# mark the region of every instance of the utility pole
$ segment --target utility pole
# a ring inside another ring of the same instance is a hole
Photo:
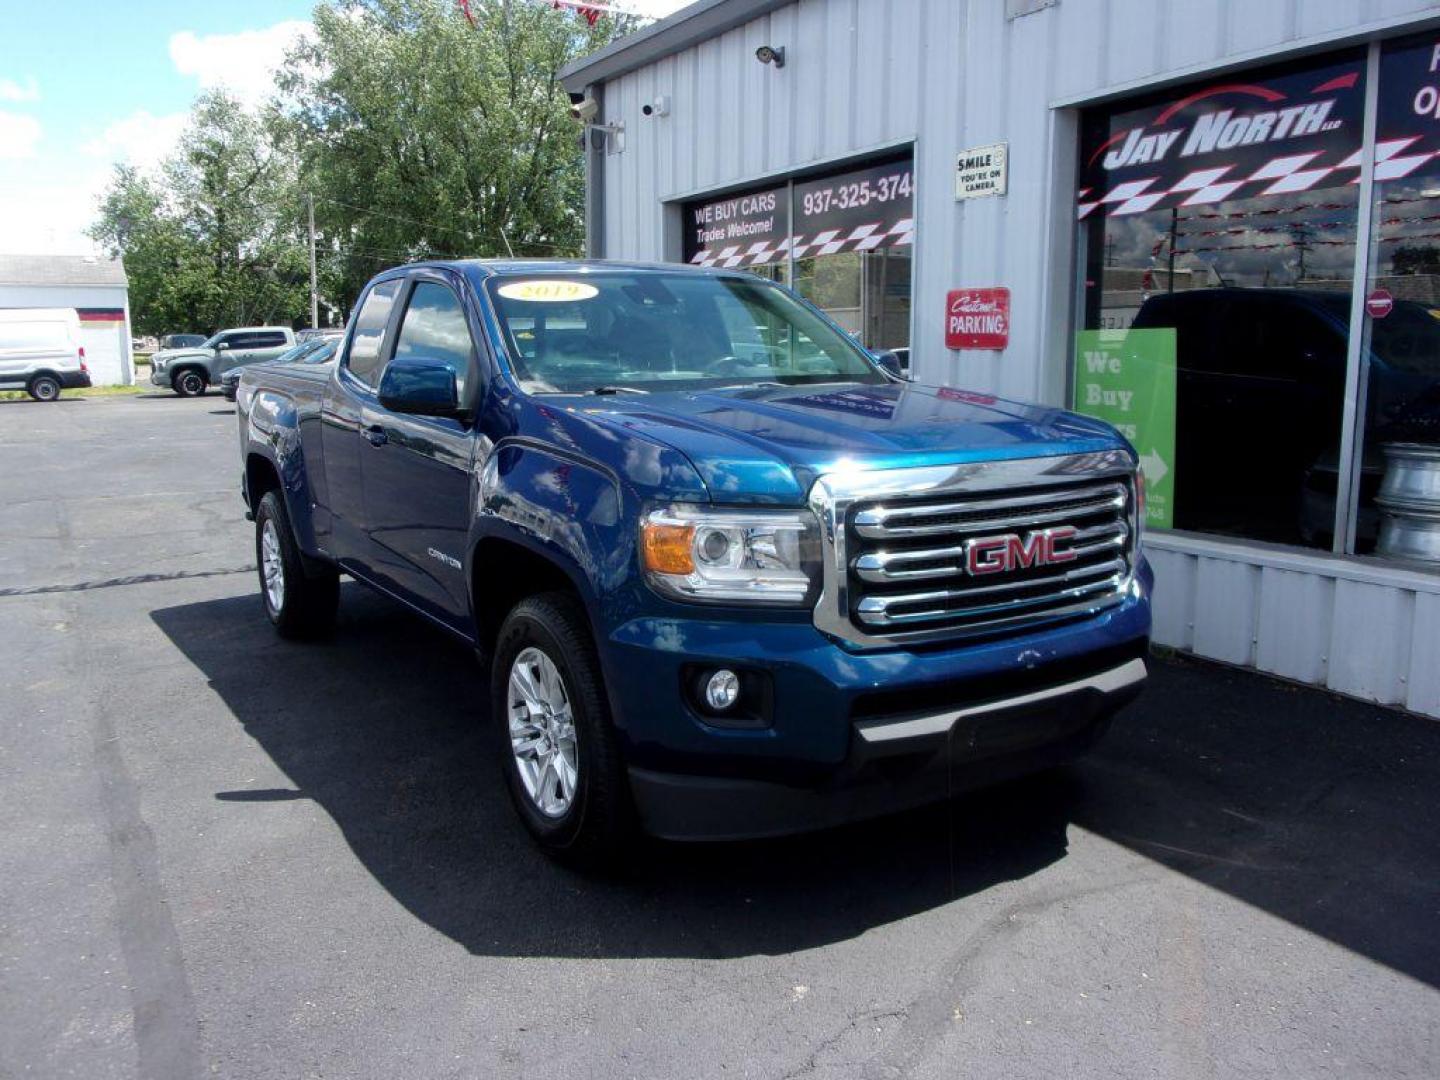
[[[1169,240],[1168,269],[1168,293],[1174,293],[1175,255],[1175,248],[1178,231],[1178,207],[1172,207]]]
[[[309,255],[310,289],[310,326],[318,329],[318,297],[316,251],[316,239],[313,194],[307,192]]]

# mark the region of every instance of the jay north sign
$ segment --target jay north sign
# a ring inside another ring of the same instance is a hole
[[[1079,215],[1140,213],[1163,207],[1207,205],[1229,199],[1274,196],[1348,183],[1359,175],[1364,91],[1364,61],[1358,57],[1256,77],[1238,76],[1192,88],[1142,108],[1087,117],[1082,157]]]

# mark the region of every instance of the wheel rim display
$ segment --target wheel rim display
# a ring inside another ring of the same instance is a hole
[[[578,756],[573,712],[563,678],[554,662],[539,648],[527,647],[517,655],[511,666],[508,684],[508,724],[512,751],[523,788],[533,805],[547,817],[562,817],[573,803],[578,783]]]

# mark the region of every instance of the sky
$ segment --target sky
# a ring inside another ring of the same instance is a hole
[[[95,219],[97,203],[116,162],[150,166],[161,160],[178,139],[190,102],[202,90],[223,87],[247,103],[260,103],[271,91],[274,70],[289,45],[307,29],[314,0],[246,0],[232,4],[191,0],[0,0],[0,166],[0,253],[89,254],[96,250],[83,231]],[[662,16],[684,5],[685,0],[608,0],[634,10]]]

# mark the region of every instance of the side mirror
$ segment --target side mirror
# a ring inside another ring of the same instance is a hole
[[[875,352],[873,356],[877,364],[888,373],[898,379],[908,380],[908,376],[903,369],[899,356],[894,351],[885,350]]]
[[[218,350],[227,350],[231,347],[229,343],[225,341],[221,341],[214,347]]]
[[[458,417],[461,413],[456,374],[450,363],[432,357],[405,357],[393,359],[385,369],[378,391],[379,401],[384,408],[394,412],[420,415]]]

